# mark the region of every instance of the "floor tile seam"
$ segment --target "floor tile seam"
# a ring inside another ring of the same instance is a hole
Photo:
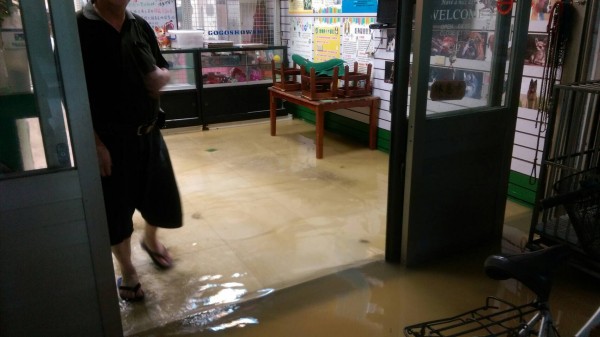
[[[192,215],[195,213],[205,214],[202,218],[205,221],[214,228],[220,224],[221,220],[214,216],[208,218],[206,214],[207,210],[214,210],[211,205],[216,205],[220,208],[230,208],[234,209],[241,203],[246,205],[241,212],[249,213],[251,220],[258,223],[261,221],[261,217],[255,215],[255,213],[246,211],[251,208],[253,204],[256,204],[256,198],[260,198],[260,205],[269,204],[284,207],[284,204],[280,204],[279,200],[275,199],[271,196],[259,189],[257,190],[252,190],[250,194],[246,192],[233,191],[219,192],[212,195],[203,200],[201,197],[191,197],[187,196],[183,197],[184,203],[184,216]],[[230,199],[229,197],[233,193],[237,193],[248,197]],[[219,200],[224,199],[228,200],[226,203]],[[197,204],[197,199],[200,198],[200,204]]]
[[[286,168],[278,169],[274,167],[275,171],[271,170],[271,171],[266,170],[264,167],[262,168],[247,169],[238,165],[233,167],[227,167],[227,172],[236,174],[236,176],[242,179],[247,179],[250,177],[256,178],[257,176],[265,180],[269,180],[273,177],[266,174],[271,174],[271,175],[275,174],[284,175],[286,170],[284,169]]]
[[[228,248],[228,250],[232,252],[236,259],[245,269],[250,276],[255,280],[259,287],[254,291],[258,291],[271,288],[263,282],[260,276],[260,271],[255,270],[252,266],[248,265],[245,261],[231,245],[227,240],[225,243]]]
[[[213,244],[205,246],[202,246],[199,244],[195,245],[201,247],[195,248],[188,248],[183,250],[183,255],[193,254],[198,252],[207,251],[220,248],[221,247],[229,247],[226,242],[227,241],[223,240],[219,235],[219,241]],[[192,244],[194,240],[191,240],[187,242],[183,241],[179,241],[178,244]]]
[[[235,174],[236,177],[246,180],[250,178],[256,178],[256,174],[261,178],[261,170],[253,171],[241,168],[239,169],[227,165],[220,168],[214,168],[220,164],[210,164],[210,170],[215,170],[211,174],[220,175],[228,175]],[[290,171],[290,167],[284,167],[279,171],[274,173],[283,176],[290,175],[290,177],[297,176],[298,180],[303,178],[302,174],[306,170]],[[176,171],[176,176],[185,176],[186,179],[193,179],[193,171],[201,169],[203,167],[193,168],[190,167],[180,172]],[[312,168],[316,173],[317,177],[331,171],[326,169]],[[344,185],[345,181],[331,181],[331,183],[341,184],[346,189],[351,191],[353,190]],[[265,173],[264,179],[266,180],[270,177]],[[287,173],[284,171],[288,170]]]
[[[190,206],[189,211],[201,212],[207,208],[201,206],[211,206],[211,203],[220,203],[220,200],[231,200],[237,204],[244,203],[248,205],[256,204],[256,200],[268,200],[272,201],[271,204],[280,205],[280,200],[276,198],[268,191],[264,191],[262,187],[241,187],[241,188],[224,191],[219,191],[212,193],[200,194],[202,193],[193,193],[193,195],[187,195],[182,197],[184,203]],[[200,207],[194,207],[194,201],[197,199],[205,199],[205,202],[201,203]],[[244,197],[240,197],[241,194]]]
[[[313,229],[313,233],[318,233],[319,237],[332,237],[338,239],[340,243],[344,242],[346,243],[352,241],[343,241],[348,240],[358,239],[358,241],[362,243],[367,243],[361,240],[365,240],[369,241],[369,246],[373,246],[369,239],[379,239],[382,235],[386,234],[382,232],[376,233],[364,231],[361,232],[357,231],[349,230],[348,224],[343,225],[328,225],[324,226],[320,225],[310,225]],[[382,228],[386,228],[383,223],[378,225]],[[365,224],[361,223],[358,225],[361,226]]]
[[[343,181],[336,181],[333,183],[341,184],[342,188],[343,188],[353,193],[355,193],[362,192],[353,186],[357,186],[355,185],[351,186],[353,187],[349,187],[347,183],[345,185]],[[347,180],[355,182],[359,182],[358,181],[357,179],[352,179],[352,174],[348,174],[350,175],[346,176]],[[376,180],[371,180],[370,183],[378,185],[381,184]]]
[[[366,201],[364,202],[373,203],[377,203],[380,201],[378,200],[372,200],[372,198],[368,198],[364,197],[364,193],[361,193],[361,191],[356,189],[357,188],[351,188],[341,182],[339,183],[334,182],[334,184],[339,184],[340,188],[347,191],[348,193],[353,195],[356,199],[360,199]],[[386,198],[387,200],[387,195],[386,194]],[[386,200],[385,200],[386,203],[388,201]]]
[[[223,242],[231,249],[237,253],[238,252],[242,253],[242,249],[238,248],[241,243],[248,242],[250,241],[273,236],[278,237],[283,234],[293,232],[295,227],[302,225],[304,229],[308,228],[312,230],[316,230],[316,227],[308,223],[304,223],[302,218],[299,217],[293,224],[285,225],[276,225],[270,226],[268,231],[260,232],[259,234],[245,237],[241,238],[235,238],[225,237],[221,234],[223,231],[218,229],[214,229],[215,225],[211,222],[209,223],[212,229]],[[292,229],[286,232],[286,230],[291,228]],[[260,221],[259,217],[257,221]]]
[[[195,141],[199,139],[203,141],[207,141],[202,138],[215,138],[222,139],[224,135],[220,133],[218,135],[214,132],[210,133],[209,131],[218,131],[216,130],[227,131],[226,136],[237,133],[228,131],[239,127],[240,128],[246,128],[246,130],[253,128],[263,128],[268,131],[269,120],[262,123],[250,123],[228,127],[215,127],[205,130],[196,127],[186,128],[167,129],[163,130],[163,136],[168,145],[169,138],[173,138],[180,142]],[[290,125],[300,125],[298,120],[288,119],[277,119],[278,124],[287,123]],[[187,138],[185,139],[176,139],[178,138]]]
[[[276,202],[277,202],[287,209],[301,217],[305,217],[306,215],[311,213],[316,216],[320,214],[325,217],[335,216],[337,214],[332,214],[331,212],[327,211],[319,213],[312,213],[318,211],[311,210],[306,207],[299,209],[295,207],[289,207],[285,202],[286,198],[275,198]],[[356,200],[359,200],[362,205],[367,208],[374,209],[379,207],[377,203],[361,197],[359,196],[353,195]],[[364,213],[362,209],[357,209],[354,211],[348,212],[344,211],[343,215],[345,216]]]
[[[287,207],[290,211],[300,218],[304,219],[323,218],[329,218],[337,216],[336,214],[332,214],[329,212],[319,212],[315,210],[305,207],[301,209]],[[306,224],[310,226],[316,230],[319,229],[319,226],[316,226],[309,223]],[[346,216],[346,214],[343,215]]]
[[[199,180],[197,175],[202,174],[203,176],[202,182],[206,182],[219,183],[218,179],[222,176],[230,176],[234,173],[237,177],[235,178],[244,178],[236,174],[236,172],[225,167],[219,168],[205,168],[195,167],[197,168],[190,169],[183,172],[178,172],[176,168],[175,171],[176,181],[187,179],[192,180]],[[203,172],[192,172],[196,170],[203,170]]]
[[[270,183],[264,183],[260,185],[256,186],[244,186],[237,189],[241,191],[252,190],[256,190],[256,193],[263,193],[267,195],[273,195],[277,194],[277,198],[274,200],[281,200],[281,194],[288,194],[295,191],[300,192],[295,195],[301,195],[302,191],[306,190],[306,183],[308,183],[306,180],[302,181],[302,179],[295,179],[290,180],[275,180]],[[221,193],[224,194],[228,194],[232,192],[228,190],[228,191]],[[335,185],[328,181],[327,185]],[[276,190],[271,190],[271,188],[276,188]]]
[[[270,148],[259,145],[258,148],[253,147],[252,149],[248,149],[249,146],[243,145],[244,150],[239,150],[243,146],[239,146],[236,148],[231,147],[236,151],[232,151],[229,147],[225,148],[213,147],[206,149],[206,151],[210,151],[211,156],[218,162],[225,163],[232,158],[254,157],[260,154],[271,154],[274,152]]]
[[[231,176],[231,174],[225,171],[221,171],[211,172],[210,170],[202,172],[192,172],[197,169],[193,169],[183,173],[175,171],[175,177],[179,190],[182,191],[191,190],[195,192],[199,192],[202,191],[202,188],[211,187],[211,186],[216,187],[223,182],[223,177]],[[243,179],[243,177],[233,177],[236,179]]]
[[[239,239],[231,239],[230,237],[226,237],[222,235],[223,230],[219,227],[221,224],[218,218],[211,218],[209,217],[204,219],[210,227],[213,232],[218,236],[218,238],[231,248],[231,244],[236,242],[240,243],[239,242],[260,236],[267,235],[263,232],[257,235],[253,235],[252,237],[246,237]],[[261,219],[252,215],[250,215],[255,223],[260,223]],[[275,228],[266,232],[270,233],[277,232],[279,229]]]
[[[189,174],[191,171],[201,169],[208,171],[215,171],[219,172],[219,169],[226,171],[226,167],[221,167],[223,166],[221,162],[212,158],[208,157],[201,160],[195,158],[190,160],[190,153],[183,154],[175,153],[175,155],[179,156],[183,159],[178,159],[182,163],[176,163],[174,158],[170,158],[173,163],[173,168],[176,174]],[[208,159],[211,161],[204,161],[204,159]],[[171,156],[176,158],[174,155]]]

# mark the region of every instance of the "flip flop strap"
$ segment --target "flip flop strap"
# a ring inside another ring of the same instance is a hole
[[[140,288],[141,288],[141,284],[139,283],[138,283],[136,285],[132,287],[128,286],[119,286],[119,288],[120,290],[131,291],[135,293],[135,295]]]

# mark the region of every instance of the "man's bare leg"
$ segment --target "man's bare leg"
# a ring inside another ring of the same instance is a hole
[[[112,246],[111,247],[112,252],[118,262],[122,276],[122,286],[133,287],[139,283],[139,279],[135,268],[133,265],[131,258],[131,238],[128,238],[120,243]],[[128,298],[140,297],[144,295],[143,289],[139,288],[136,293],[128,290],[119,289],[119,292],[123,297]]]
[[[163,268],[170,268],[172,265],[172,259],[165,246],[158,241],[157,233],[158,227],[146,224],[144,235],[142,242],[142,246],[153,258],[158,265]]]

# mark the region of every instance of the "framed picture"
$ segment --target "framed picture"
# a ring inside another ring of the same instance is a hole
[[[483,79],[483,73],[481,72],[475,71],[457,70],[455,79],[460,80],[464,80],[466,85],[465,92],[465,96],[470,98],[479,99],[482,97]]]
[[[545,34],[528,34],[527,41],[527,48],[525,56],[524,64],[527,65],[544,67],[546,60],[547,47],[548,39]]]
[[[387,29],[386,32],[387,42],[386,47],[386,51],[390,52],[394,52],[395,48],[396,36],[395,37],[396,31],[395,29]]]
[[[457,50],[457,37],[458,33],[453,31],[432,31],[432,37],[431,56],[435,56],[439,55],[444,56],[451,56],[455,54]]]
[[[387,83],[393,83],[394,77],[394,61],[386,61],[385,64],[385,75],[384,82]]]
[[[537,110],[539,105],[539,97],[541,90],[541,79],[533,78],[523,77],[521,86],[520,95],[519,106],[523,108],[532,109]]]
[[[429,73],[429,88],[430,90],[432,84],[437,80],[451,80],[455,79],[455,70],[449,68],[437,67],[431,67]]]
[[[458,44],[457,57],[459,58],[475,60],[485,60],[485,56],[486,44],[488,37],[488,32],[466,31],[460,31],[458,35]]]

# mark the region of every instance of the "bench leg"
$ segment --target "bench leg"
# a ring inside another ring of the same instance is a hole
[[[322,159],[323,157],[323,148],[324,126],[324,113],[325,112],[320,109],[315,110],[316,120],[316,158],[318,159]]]
[[[372,151],[377,148],[377,142],[378,120],[378,100],[373,100],[370,107],[369,122],[369,147]]]
[[[271,136],[275,136],[276,134],[276,98],[272,92],[270,94],[270,130]]]

